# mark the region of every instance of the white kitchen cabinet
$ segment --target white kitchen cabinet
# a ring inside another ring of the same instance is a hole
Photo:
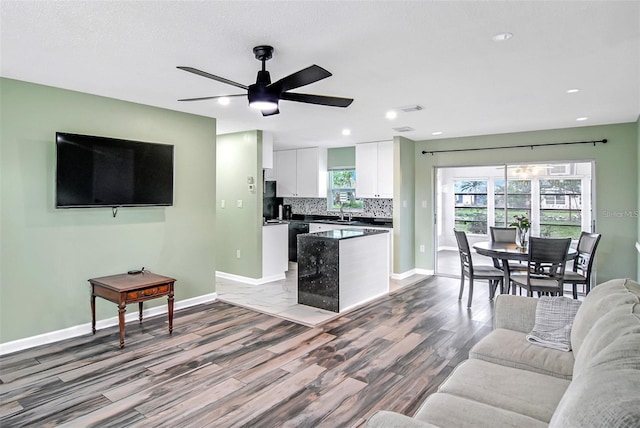
[[[284,279],[285,273],[288,269],[288,224],[286,223],[267,225],[263,226],[262,253],[263,257],[262,262],[262,275],[263,281],[267,282]]]
[[[270,132],[262,131],[262,147],[263,151],[262,156],[262,162],[263,174],[264,180],[276,180],[275,169],[275,165],[273,149],[273,136]]]
[[[358,198],[393,198],[393,142],[388,142],[368,143],[356,144],[356,194]]]
[[[279,197],[289,197],[296,196],[297,190],[297,179],[296,175],[297,171],[297,150],[285,150],[283,151],[275,151],[276,187],[276,195]]]
[[[305,148],[307,149],[286,150],[274,152],[275,156],[276,182],[276,193],[278,197],[304,197],[315,198],[326,197],[327,187],[327,153],[326,149],[316,148]]]

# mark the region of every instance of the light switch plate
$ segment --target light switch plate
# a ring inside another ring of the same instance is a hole
[[[221,208],[224,209],[226,204],[226,202],[223,198],[223,200],[221,200]]]
[[[238,201],[237,199],[237,208],[242,208],[243,206],[243,200],[239,199]]]

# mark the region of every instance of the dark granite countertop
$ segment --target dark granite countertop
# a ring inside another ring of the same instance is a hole
[[[393,228],[392,218],[385,218],[363,217],[353,216],[351,221],[340,221],[338,216],[318,215],[311,215],[293,214],[291,221],[301,221],[309,223],[318,223],[333,224],[350,225],[362,227],[370,226],[375,227]]]
[[[384,233],[390,233],[386,230],[378,229],[348,229],[337,229],[304,234],[298,235],[298,239],[311,238],[317,238],[337,240],[362,237],[367,236]]]
[[[263,222],[263,226],[268,226],[283,225],[287,225],[290,223],[287,221],[282,220],[280,221],[269,220],[265,222]]]

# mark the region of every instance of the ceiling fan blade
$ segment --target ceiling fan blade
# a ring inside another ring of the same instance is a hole
[[[177,68],[191,73],[195,74],[227,84],[238,87],[242,89],[247,90],[248,86],[232,81],[228,79],[211,74],[201,70],[196,69],[191,67],[183,66],[177,66]]]
[[[279,114],[279,110],[277,107],[275,110],[267,111],[263,111],[261,112],[263,116],[269,116]]]
[[[240,97],[245,97],[248,95],[244,94],[234,94],[230,95],[225,95],[215,96],[201,97],[182,99],[177,100],[179,101],[197,101],[215,99],[223,98]]]
[[[279,93],[281,93],[293,89],[310,84],[331,76],[332,74],[328,71],[316,65],[313,65],[285,77],[270,85],[269,89],[277,89]]]
[[[353,102],[353,98],[348,98],[329,96],[308,94],[294,93],[285,92],[280,95],[280,99],[284,100],[315,104],[328,106],[341,107],[347,107]]]

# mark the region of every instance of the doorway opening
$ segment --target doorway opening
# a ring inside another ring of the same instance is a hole
[[[568,162],[514,164],[468,167],[436,167],[435,229],[435,271],[438,275],[459,277],[460,271],[458,251],[453,229],[465,231],[471,246],[476,242],[489,240],[489,227],[494,226],[505,227],[515,220],[514,216],[527,216],[531,222],[530,236],[549,237],[571,237],[575,245],[582,231],[593,231],[593,162]],[[474,254],[474,263],[491,264],[485,257]]]

